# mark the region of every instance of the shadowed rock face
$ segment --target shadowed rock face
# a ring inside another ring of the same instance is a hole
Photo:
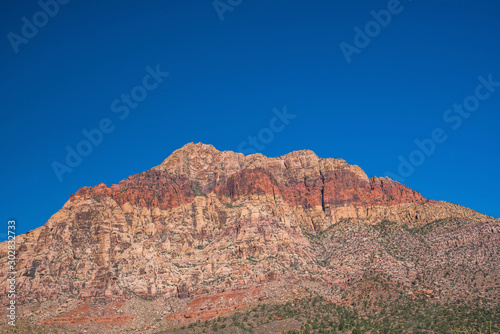
[[[493,296],[497,290],[488,288],[499,274],[500,228],[497,220],[461,206],[426,199],[417,192],[388,178],[368,178],[359,167],[347,164],[343,159],[319,158],[310,150],[297,151],[277,158],[268,158],[260,154],[245,156],[239,153],[218,151],[211,145],[187,144],[151,170],[132,176],[110,187],[103,184],[78,190],[46,224],[17,238],[18,299],[26,303],[50,300],[69,293],[82,300],[127,300],[132,294],[154,299],[195,301],[208,294],[220,310],[228,310],[229,305],[215,300],[229,291],[242,291],[241,306],[266,295],[266,286],[318,282],[337,288],[349,286],[361,281],[367,274],[386,273],[417,295],[423,285],[443,298],[462,298],[470,282],[480,280],[478,295]],[[4,265],[0,270],[0,289],[6,289],[7,270]],[[0,243],[0,257],[6,259],[8,246]],[[192,302],[188,314],[197,313]],[[331,298],[341,298],[333,292]]]

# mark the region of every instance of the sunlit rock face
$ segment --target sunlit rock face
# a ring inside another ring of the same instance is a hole
[[[182,313],[194,315],[201,310],[209,318],[249,303],[272,297],[275,288],[317,282],[329,287],[329,299],[336,300],[341,298],[338,288],[350,286],[375,273],[386,274],[414,294],[420,293],[422,286],[444,299],[465,298],[470,282],[475,281],[481,295],[494,298],[499,289],[491,289],[494,278],[499,277],[500,232],[499,221],[459,205],[427,199],[417,192],[389,178],[369,178],[358,166],[350,165],[341,159],[320,158],[310,150],[296,151],[280,157],[270,158],[257,154],[247,156],[229,151],[219,151],[210,145],[191,143],[174,152],[160,165],[108,187],[104,184],[80,189],[42,226],[17,238],[17,278],[18,300],[28,304],[69,296],[81,303],[97,299],[113,302],[129,300],[133,295],[185,306],[167,308],[172,317]],[[7,268],[0,268],[0,289],[7,289]],[[7,242],[0,244],[1,259],[7,258]],[[238,297],[225,296],[236,291]]]

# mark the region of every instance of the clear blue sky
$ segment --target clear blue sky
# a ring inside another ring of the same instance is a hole
[[[273,139],[259,148],[266,156],[276,156],[300,149],[311,149],[322,157],[337,157],[362,167],[369,176],[382,176],[389,172],[397,174],[400,156],[407,158],[417,147],[414,141],[429,138],[434,129],[441,128],[447,137],[403,182],[427,197],[461,204],[500,218],[499,193],[500,87],[479,103],[479,107],[458,125],[457,114],[448,114],[448,122],[443,119],[447,109],[475,94],[479,75],[500,82],[500,5],[499,1],[435,0],[401,0],[400,7],[392,7],[391,21],[373,32],[370,43],[351,55],[351,63],[347,62],[340,46],[342,42],[355,46],[355,26],[363,30],[374,19],[370,12],[388,9],[388,1],[303,1],[221,0],[217,5],[223,21],[211,1],[73,1],[48,8],[53,17],[38,13],[42,9],[37,2],[22,0],[3,4],[0,19],[2,39],[0,46],[1,147],[0,184],[1,219],[5,228],[0,234],[4,239],[8,218],[16,218],[19,233],[41,226],[81,187],[105,183],[109,185],[159,164],[174,150],[189,142],[209,143],[221,150],[238,150],[248,136],[269,136],[275,108],[296,115],[284,128],[275,121]],[[74,149],[85,138],[81,131],[97,128],[103,119],[113,128],[71,172],[63,173],[61,183],[53,169],[53,161],[65,164],[68,145]],[[123,94],[130,94],[133,88],[137,98],[146,91],[147,97],[132,108],[120,100]],[[170,73],[157,82],[147,74],[159,65],[160,71]],[[40,25],[36,34],[29,29],[34,20]],[[142,89],[144,78],[150,90]]]

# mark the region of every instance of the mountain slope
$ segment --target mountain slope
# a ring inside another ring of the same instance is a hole
[[[179,323],[209,319],[259,302],[274,303],[300,297],[306,289],[337,303],[382,292],[361,286],[379,274],[391,281],[386,289],[411,298],[429,298],[437,302],[480,301],[497,306],[499,293],[500,224],[498,220],[458,205],[426,199],[417,192],[388,178],[368,178],[358,166],[349,165],[343,159],[319,158],[310,150],[296,151],[278,158],[268,158],[260,154],[246,156],[229,151],[219,152],[211,145],[187,144],[151,170],[130,177],[110,187],[103,184],[78,190],[58,212],[42,227],[17,237],[18,300],[24,304],[25,319],[53,324],[72,323],[88,326],[101,322],[133,328],[145,325],[152,331]],[[7,269],[2,266],[0,288],[6,289]],[[0,256],[2,260],[8,255],[6,242],[0,244]],[[98,301],[108,305],[102,309],[94,307]]]

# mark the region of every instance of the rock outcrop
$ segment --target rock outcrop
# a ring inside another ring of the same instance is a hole
[[[152,301],[162,300],[168,308],[169,319],[188,319],[209,318],[267,297],[266,287],[320,283],[331,288],[329,299],[340,300],[340,288],[353,285],[376,272],[387,275],[416,294],[423,285],[444,300],[479,295],[493,300],[499,296],[495,281],[499,274],[500,225],[498,220],[458,205],[427,199],[417,192],[386,177],[369,179],[358,166],[349,165],[343,159],[319,158],[310,150],[296,151],[280,157],[268,158],[260,154],[249,155],[217,150],[212,145],[188,144],[174,152],[160,165],[108,187],[104,184],[79,189],[45,225],[17,237],[17,276],[18,299],[25,305],[71,297],[79,301],[77,307],[94,300],[122,304],[136,296]],[[46,323],[72,323],[61,309],[59,313],[33,316]],[[0,289],[6,289],[7,268],[0,267]],[[139,322],[134,312],[109,317]],[[7,242],[0,243],[0,259],[7,257]],[[470,282],[476,282],[478,292],[470,292]],[[81,319],[96,319],[96,314],[80,315]],[[242,298],[231,300],[227,293],[235,293]],[[212,310],[197,310],[198,303]]]

